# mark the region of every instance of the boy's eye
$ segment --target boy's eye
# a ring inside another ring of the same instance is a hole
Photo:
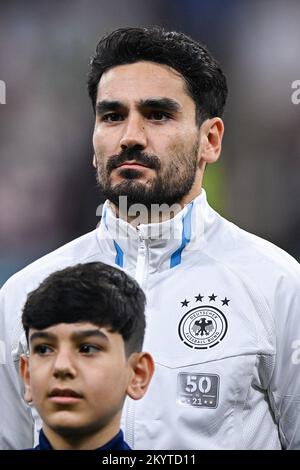
[[[39,344],[41,345],[36,345],[34,348],[34,353],[36,353],[40,355],[45,355],[50,354],[53,350],[50,346],[43,344]]]
[[[102,118],[103,121],[108,122],[116,122],[121,121],[123,120],[123,116],[121,114],[117,113],[111,113],[104,115]]]
[[[97,353],[101,351],[101,348],[97,346],[89,344],[85,344],[81,346],[80,345],[79,351],[80,353],[87,354],[93,354]]]

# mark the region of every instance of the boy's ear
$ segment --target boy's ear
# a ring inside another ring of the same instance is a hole
[[[145,352],[139,353],[134,353],[129,357],[128,361],[132,371],[129,381],[127,389],[127,393],[132,399],[137,400],[143,397],[147,390],[154,371],[154,362],[152,357],[149,353]]]
[[[20,357],[19,368],[19,373],[23,381],[25,390],[24,397],[25,401],[28,403],[32,402],[32,396],[30,382],[29,362],[29,358],[25,355],[21,355]]]

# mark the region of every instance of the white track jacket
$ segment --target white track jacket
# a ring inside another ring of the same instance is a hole
[[[288,254],[271,244],[242,230],[219,215],[207,204],[204,191],[172,219],[159,224],[141,225],[136,229],[122,220],[116,218],[106,202],[99,227],[33,263],[12,277],[2,288],[0,298],[0,390],[1,398],[0,449],[33,447],[33,412],[21,397],[23,393],[17,370],[19,357],[27,348],[20,320],[22,308],[28,294],[50,273],[78,263],[99,261],[118,266],[137,279],[147,296],[147,325],[144,349],[153,355],[156,365],[155,373],[146,396],[140,401],[127,400],[123,414],[122,425],[126,441],[135,449],[300,449],[300,265]]]

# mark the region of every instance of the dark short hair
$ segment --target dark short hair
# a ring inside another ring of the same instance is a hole
[[[141,351],[144,337],[145,325],[145,305],[146,301],[144,293],[135,280],[130,277],[124,272],[116,268],[100,262],[94,262],[85,264],[79,264],[53,273],[42,282],[39,287],[30,293],[23,309],[22,321],[28,341],[29,328],[40,330],[61,323],[69,323],[90,322],[100,327],[105,327],[122,335],[125,345],[126,356],[135,351]]]
[[[207,48],[183,33],[166,31],[158,27],[148,28],[120,28],[105,36],[98,43],[95,55],[91,60],[88,78],[88,91],[95,112],[96,99],[98,83],[103,73],[107,70],[118,65],[135,63],[141,61],[150,61],[169,66],[181,74],[185,82],[188,94],[192,97],[196,106],[196,121],[199,126],[205,119],[217,116],[221,117],[224,111],[228,89],[227,88],[226,78],[219,65],[209,52]]]

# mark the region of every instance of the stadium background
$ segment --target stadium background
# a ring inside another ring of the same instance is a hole
[[[94,171],[91,165],[92,149],[93,114],[86,91],[86,74],[89,60],[101,35],[117,27],[155,24],[182,31],[205,43],[221,63],[228,79],[230,93],[225,118],[226,130],[222,157],[219,163],[209,168],[204,183],[210,203],[225,216],[242,227],[275,243],[300,259],[300,183],[300,106],[292,103],[292,82],[300,78],[300,2],[296,0],[204,0],[109,0],[20,1],[13,0],[0,2],[0,79],[6,82],[6,105],[0,105],[0,285],[12,274],[31,261],[95,227],[97,223],[96,208],[102,200],[96,187]]]

